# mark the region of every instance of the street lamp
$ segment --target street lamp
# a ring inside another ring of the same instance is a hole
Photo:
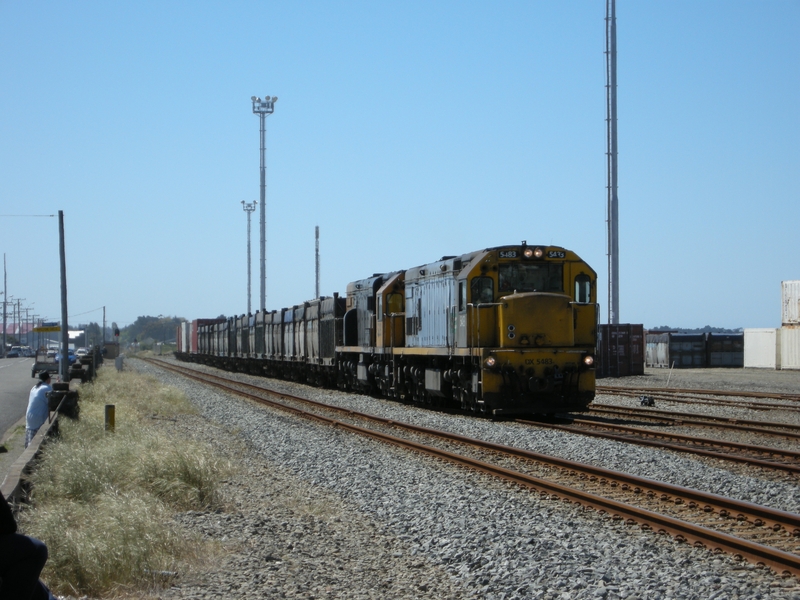
[[[257,203],[257,201],[253,201],[252,203],[246,203],[245,201],[241,201],[244,210],[247,214],[247,314],[251,315],[251,213],[255,211]]]
[[[265,211],[266,203],[266,117],[274,112],[274,105],[278,98],[266,96],[263,100],[256,96],[251,96],[253,114],[259,115],[260,121],[260,199],[261,203],[260,216],[260,274],[261,278],[260,293],[260,308],[266,309],[266,215]]]

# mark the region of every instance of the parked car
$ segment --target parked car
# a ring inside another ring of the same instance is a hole
[[[78,348],[75,352],[76,356],[80,357],[81,356],[85,356],[89,354],[89,351],[85,348]]]
[[[11,358],[20,357],[20,350],[15,347],[8,351],[6,355],[7,358]]]
[[[73,350],[69,350],[68,353],[68,360],[69,364],[73,364],[77,359],[77,357],[74,352]],[[60,363],[61,357],[61,352],[58,352],[55,357],[57,363]]]

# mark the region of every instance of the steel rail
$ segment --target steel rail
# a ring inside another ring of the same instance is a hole
[[[680,441],[691,444],[709,445],[763,454],[781,455],[791,459],[800,459],[800,453],[781,449],[674,434],[659,432],[651,430],[641,430],[636,428],[577,419],[573,422],[589,424],[591,427],[613,429],[634,434],[636,437],[601,432],[579,427],[518,419],[517,422],[534,426],[560,430],[583,435],[666,449],[757,466],[800,474],[800,464],[789,464],[699,448],[688,445],[672,444],[646,438],[650,437],[668,440]]]
[[[638,409],[618,406],[592,403],[589,408],[590,413],[625,415],[631,415],[638,418],[659,419],[667,419],[672,422],[664,425],[687,425],[731,429],[800,440],[800,426],[786,423],[750,420],[693,413],[676,412],[654,409]],[[781,427],[790,431],[780,431]],[[765,427],[775,428],[769,430]]]
[[[682,396],[653,392],[648,392],[644,394],[640,391],[635,391],[622,390],[611,392],[604,392],[602,393],[631,397],[640,397],[643,395],[648,395],[652,398],[667,402],[683,404],[705,404],[715,406],[721,406],[732,407],[751,410],[783,410],[791,412],[795,412],[800,411],[800,406],[789,405],[785,404],[765,403],[749,401],[739,401],[731,399],[713,399],[702,397]]]
[[[687,500],[707,510],[716,505],[723,516],[737,515],[740,520],[752,519],[755,525],[769,525],[775,530],[782,528],[794,536],[800,536],[800,515],[719,496],[545,455],[412,425],[314,401],[192,370],[149,359],[148,361],[158,366],[234,394],[240,395],[288,412],[438,458],[495,476],[587,508],[610,514],[614,519],[627,519],[628,524],[639,523],[642,529],[672,535],[677,541],[687,541],[715,552],[727,552],[735,557],[772,568],[780,574],[800,576],[800,555],[788,552],[617,501],[461,455],[313,413],[252,394],[236,387],[253,388],[261,392],[401,428],[533,460],[572,471],[578,471],[631,484],[642,483],[633,488],[634,493],[649,489],[675,494],[674,503],[679,504]]]
[[[637,390],[644,392],[661,392],[687,394],[709,395],[743,397],[780,399],[794,401],[800,401],[800,394],[775,392],[761,392],[738,390],[721,390],[678,388],[627,387],[619,386],[605,386],[599,385],[595,388],[600,391]]]

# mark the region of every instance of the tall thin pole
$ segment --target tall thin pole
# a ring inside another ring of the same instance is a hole
[[[61,331],[62,335],[61,354],[61,358],[59,367],[62,382],[69,382],[69,356],[68,352],[69,336],[67,301],[67,288],[64,226],[63,211],[59,210],[59,236],[60,258],[61,282]]]
[[[608,147],[607,153],[608,169],[608,269],[609,276],[608,287],[608,324],[619,324],[619,234],[618,211],[618,167],[617,128],[617,106],[616,33],[615,0],[607,0],[606,33],[607,91],[607,125]]]
[[[274,112],[274,104],[278,98],[266,96],[264,100],[252,95],[253,113],[259,115],[260,121],[260,199],[261,203],[260,216],[260,273],[261,277],[260,296],[260,309],[266,309],[266,117]]]
[[[7,295],[7,274],[6,259],[6,255],[4,252],[4,278],[3,301],[3,333],[2,340],[3,346],[0,352],[0,356],[5,356],[6,351],[6,347],[7,339],[6,341],[7,317],[6,309]]]
[[[315,283],[316,281],[315,290],[315,298],[320,298],[320,264],[319,241],[319,226],[315,226],[315,260],[316,270]]]
[[[258,202],[248,203],[241,201],[244,210],[247,214],[247,315],[251,314],[251,213],[255,211],[257,203]]]

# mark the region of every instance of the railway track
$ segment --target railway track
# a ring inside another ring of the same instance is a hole
[[[545,496],[579,505],[633,525],[707,548],[715,552],[727,552],[738,558],[765,565],[784,575],[800,575],[800,515],[777,510],[720,496],[515,448],[372,416],[247,384],[151,359],[152,364],[226,391],[308,418],[486,473],[534,490]]]
[[[644,394],[657,393],[691,395],[700,396],[722,396],[751,398],[774,399],[800,402],[800,394],[773,392],[760,392],[736,390],[720,390],[698,389],[668,388],[636,387],[606,386],[599,385],[595,388],[599,392],[618,394],[622,391],[630,391],[634,392],[638,395]]]
[[[651,399],[677,403],[698,404],[743,408],[754,410],[782,410],[792,412],[800,412],[800,395],[793,394],[744,392],[712,390],[684,390],[672,388],[636,388],[605,386],[597,386],[596,391],[601,394],[635,397],[647,396]],[[732,400],[724,398],[709,398],[709,396],[752,398],[764,398],[780,400],[799,404],[783,404],[771,402]]]
[[[571,424],[558,424],[516,419],[521,423],[607,439],[695,454],[711,458],[742,463],[753,466],[784,471],[797,475],[800,474],[800,452],[768,447],[693,436],[682,435],[653,430],[575,418]]]
[[[696,426],[700,427],[735,430],[769,436],[800,440],[800,426],[786,423],[749,420],[694,413],[687,413],[646,408],[641,409],[612,405],[594,403],[590,406],[589,415],[604,418],[611,417],[627,419],[632,418],[656,421],[660,426]]]

